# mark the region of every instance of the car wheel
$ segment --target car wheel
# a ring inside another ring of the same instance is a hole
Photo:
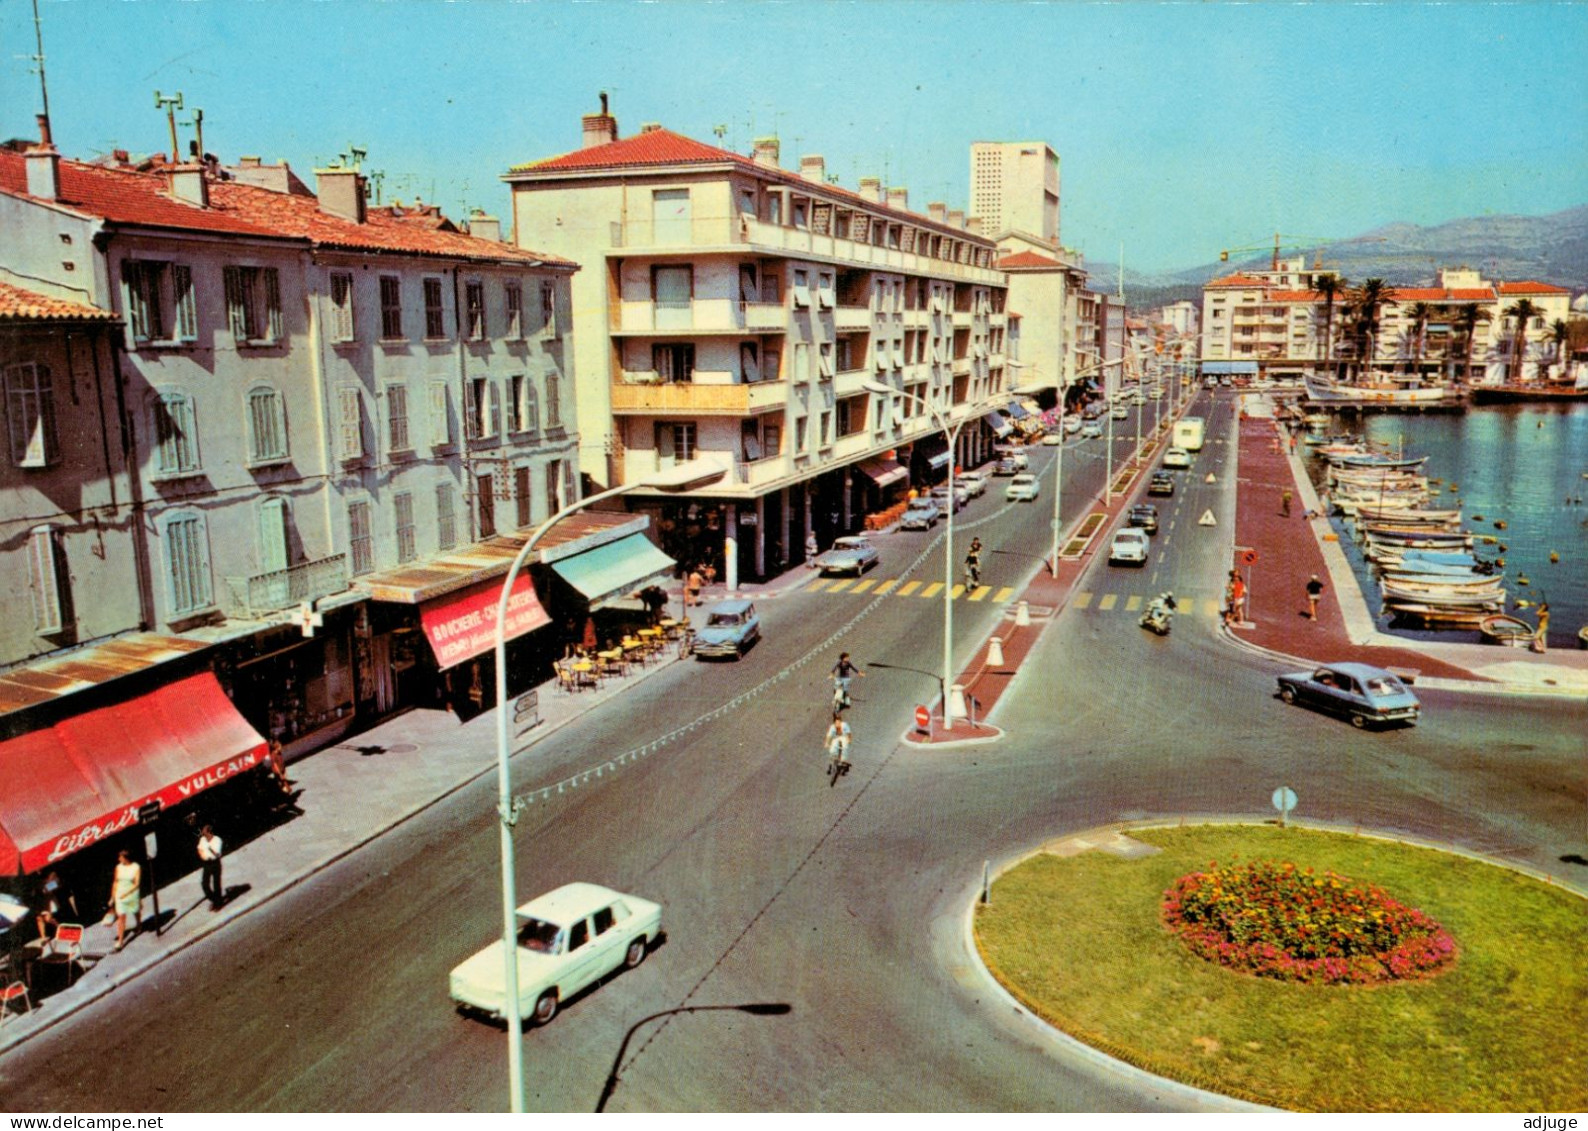
[[[547,990],[537,1001],[533,1013],[533,1019],[536,1025],[543,1026],[549,1023],[555,1017],[559,1004],[556,990]]]
[[[626,968],[632,969],[643,963],[648,950],[645,938],[642,936],[632,941],[629,946],[625,955],[624,963]]]
[[[1368,721],[1365,716],[1358,714],[1351,714],[1351,724],[1358,729],[1365,729]]]
[[[1281,688],[1279,695],[1282,701],[1287,704],[1294,704],[1296,696],[1294,688],[1287,686]]]

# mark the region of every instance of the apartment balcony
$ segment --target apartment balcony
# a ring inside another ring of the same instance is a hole
[[[350,586],[346,555],[339,554],[279,570],[248,576],[226,578],[232,599],[227,608],[228,614],[248,619],[294,607],[300,604],[345,591]]]
[[[969,376],[971,372],[974,360],[972,357],[967,356],[953,359],[951,366],[951,373],[953,377]]]
[[[857,267],[917,274],[1002,287],[1006,276],[990,267],[979,267],[920,255],[895,248],[879,246],[746,218],[741,224],[738,243],[750,245],[759,252],[817,258]]]
[[[781,381],[740,383],[662,382],[651,371],[627,371],[611,389],[611,406],[613,414],[644,415],[722,416],[746,416],[781,408],[786,405],[789,393],[787,384]]]
[[[650,301],[625,301],[615,310],[610,331],[613,336],[704,335],[719,334],[729,335],[786,331],[789,311],[782,303],[750,303],[727,299],[696,299],[680,303],[658,303]]]
[[[873,324],[873,314],[869,307],[839,305],[833,308],[834,324],[836,330],[870,330]]]
[[[834,380],[833,392],[835,397],[843,397],[867,391],[863,386],[869,381],[876,379],[871,370],[863,368],[838,371]]]

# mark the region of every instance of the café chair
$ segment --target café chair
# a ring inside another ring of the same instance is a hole
[[[0,1027],[3,1024],[12,1011],[14,1001],[21,1000],[24,1009],[18,1010],[18,1015],[24,1012],[31,1012],[32,1007],[27,985],[22,981],[18,980],[12,982],[0,990]]]

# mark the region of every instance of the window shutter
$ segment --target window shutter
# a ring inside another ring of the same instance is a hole
[[[500,393],[496,382],[488,380],[484,384],[484,397],[482,427],[482,436],[488,438],[497,436],[500,428]]]
[[[129,316],[129,325],[132,336],[135,342],[149,341],[148,309],[142,284],[143,273],[139,261],[125,260],[122,265],[123,281],[126,294],[126,306]]]
[[[283,335],[283,328],[280,298],[278,269],[272,267],[263,269],[268,339],[273,342],[280,341]]]
[[[340,414],[339,421],[340,450],[343,459],[355,459],[363,457],[360,392],[355,388],[339,389]]]
[[[435,382],[431,384],[430,395],[431,439],[433,447],[444,447],[451,443],[448,390],[445,382]]]
[[[194,341],[198,337],[195,298],[193,293],[191,268],[186,265],[174,264],[171,269],[173,300],[176,316],[176,338],[182,341]]]
[[[230,266],[223,268],[223,274],[230,329],[236,342],[244,342],[247,338],[247,317],[242,272],[240,268]]]
[[[29,563],[34,601],[36,629],[39,633],[56,633],[62,630],[62,610],[57,563],[56,529],[48,524],[34,529],[29,536]]]
[[[287,508],[286,500],[279,498],[268,498],[260,503],[260,562],[261,572],[268,573],[288,569]]]

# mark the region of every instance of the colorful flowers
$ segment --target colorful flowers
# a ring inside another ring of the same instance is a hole
[[[1330,871],[1319,875],[1288,862],[1260,861],[1221,868],[1214,862],[1207,871],[1184,875],[1165,893],[1162,911],[1165,924],[1199,957],[1248,973],[1288,981],[1330,984],[1361,984],[1430,976],[1450,964],[1458,953],[1453,939],[1437,922],[1419,910],[1406,907],[1374,886],[1358,886]]]

